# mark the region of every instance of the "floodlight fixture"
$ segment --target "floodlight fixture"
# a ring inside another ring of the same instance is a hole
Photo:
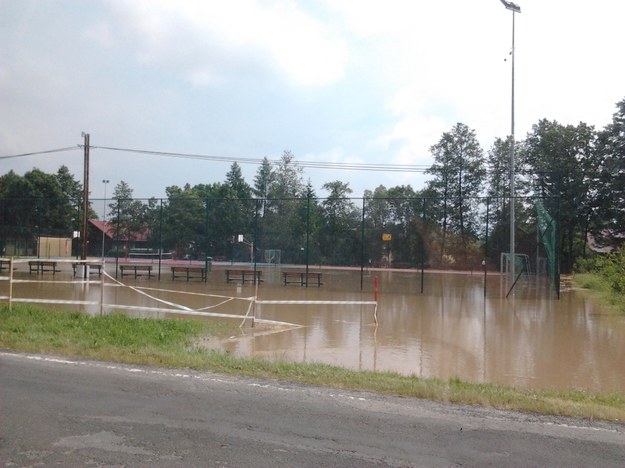
[[[502,3],[505,7],[507,9],[517,13],[521,13],[521,9],[520,6],[512,2],[504,0],[501,0]]]

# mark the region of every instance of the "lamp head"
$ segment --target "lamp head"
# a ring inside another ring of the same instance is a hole
[[[512,2],[505,0],[501,0],[502,4],[506,7],[505,8],[514,12],[519,13],[521,12],[521,10],[520,6]]]

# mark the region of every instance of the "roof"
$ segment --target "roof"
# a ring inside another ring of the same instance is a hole
[[[115,239],[116,235],[115,231],[116,227],[114,223],[109,222],[100,220],[89,220],[90,224],[106,235],[111,240]],[[142,242],[147,241],[148,235],[148,230],[144,230],[146,231],[140,232],[132,233],[130,240]],[[123,238],[121,240],[127,240],[129,239]]]
[[[609,230],[604,230],[599,233],[599,236],[594,236],[590,231],[587,235],[587,240],[589,248],[594,252],[605,253],[616,251],[625,241],[625,234],[621,233],[615,233]]]

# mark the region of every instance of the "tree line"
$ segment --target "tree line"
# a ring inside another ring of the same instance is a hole
[[[588,238],[602,247],[617,247],[623,240],[625,221],[625,99],[618,103],[611,123],[599,130],[586,124],[566,125],[545,118],[536,123],[522,141],[515,142],[515,198],[510,198],[510,138],[497,138],[486,152],[482,148],[473,129],[462,123],[456,124],[429,149],[434,162],[427,171],[429,179],[419,191],[408,185],[388,187],[381,185],[365,192],[363,198],[354,198],[348,182],[334,179],[321,187],[328,195],[319,198],[291,151],[285,151],[276,165],[264,158],[251,184],[244,180],[238,163],[233,163],[223,182],[166,187],[166,199],[134,200],[132,188],[123,180],[115,187],[106,215],[119,237],[127,239],[135,233],[144,231],[151,246],[198,258],[208,255],[229,258],[255,258],[263,262],[264,250],[280,249],[282,261],[342,264],[385,262],[415,267],[419,265],[473,267],[485,256],[496,266],[499,254],[509,249],[509,213],[511,201],[515,203],[517,252],[532,253],[538,249],[536,201],[539,197],[546,211],[558,222],[557,245],[561,270],[570,273],[578,259],[589,254]],[[53,175],[34,169],[21,176],[10,171],[0,177],[0,201],[1,241],[41,233],[64,233],[78,229],[83,188],[64,165]],[[253,240],[257,251],[250,252],[249,245],[238,243],[238,235]]]

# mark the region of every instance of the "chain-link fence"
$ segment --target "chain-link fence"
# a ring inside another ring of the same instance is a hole
[[[89,225],[88,255],[134,259],[189,260],[284,266],[296,265],[306,268],[321,266],[360,268],[382,268],[492,272],[508,270],[510,237],[509,199],[504,197],[464,198],[365,198],[201,199],[194,196],[163,199],[134,199],[92,200],[92,207],[110,207],[102,220],[93,219]],[[82,240],[78,233],[82,214],[80,207],[56,208],[53,200],[0,200],[0,245],[3,256],[56,256],[43,247],[52,243],[51,238],[69,239],[71,255],[78,257]],[[557,291],[558,246],[553,245],[557,238],[558,199],[515,198],[516,271],[518,275],[549,274]],[[545,250],[545,218],[550,220],[549,242]]]

